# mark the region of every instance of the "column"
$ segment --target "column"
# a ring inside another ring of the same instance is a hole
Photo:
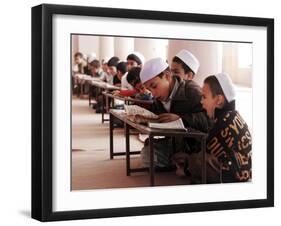
[[[107,37],[101,36],[100,39],[100,50],[99,48],[100,56],[99,54],[100,58],[99,58],[100,60],[104,59],[108,59],[114,56],[114,37]]]
[[[93,54],[94,53],[97,57],[97,58],[99,57],[100,47],[99,49],[100,40],[99,36],[89,35],[79,35],[79,51],[88,57],[88,56]]]
[[[146,61],[152,58],[159,57],[161,57],[166,60],[167,58],[167,52],[168,40],[159,39],[139,38],[135,38],[135,51],[140,52],[144,56]]]
[[[71,36],[72,46],[72,59],[74,55],[74,54],[79,51],[79,36],[77,35],[73,35]]]
[[[134,38],[119,37],[115,37],[114,40],[114,50],[115,56],[118,56],[122,61],[126,61],[127,56],[134,51]]]

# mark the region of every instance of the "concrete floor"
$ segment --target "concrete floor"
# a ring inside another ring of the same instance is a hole
[[[139,173],[135,173],[130,176],[126,176],[125,156],[119,156],[110,161],[109,154],[109,122],[101,123],[101,114],[96,114],[94,110],[88,106],[88,100],[81,100],[74,97],[72,101],[72,185],[72,189],[77,190],[111,188],[142,187],[149,186],[149,176],[147,172]],[[180,178],[175,175],[175,172],[157,172],[155,176],[155,184],[161,186],[174,185],[189,184],[189,180],[186,178]],[[114,129],[114,151],[125,151],[125,139],[123,129]],[[137,135],[131,135],[130,146],[132,150],[141,150],[143,143],[139,140]],[[134,167],[141,167],[139,154],[135,156],[132,157],[131,166]]]

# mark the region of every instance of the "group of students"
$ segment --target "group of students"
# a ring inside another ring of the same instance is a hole
[[[112,84],[121,86],[121,90],[116,92],[117,95],[130,96],[134,96],[139,95],[139,98],[149,99],[153,98],[153,104],[149,107],[151,111],[159,116],[159,122],[169,122],[181,118],[185,126],[204,132],[208,134],[206,147],[207,159],[206,163],[207,175],[207,183],[213,183],[242,182],[250,180],[252,176],[251,163],[251,135],[246,123],[235,108],[235,92],[233,84],[229,76],[224,73],[213,75],[206,77],[201,88],[193,79],[198,71],[200,64],[197,58],[190,52],[184,49],[174,56],[170,66],[163,58],[154,58],[145,62],[141,54],[135,53],[128,55],[127,62],[120,62],[117,57],[112,57],[102,69],[103,75],[99,74],[101,79],[110,78],[112,79],[106,80]],[[184,137],[176,139],[175,145],[169,137],[154,140],[155,165],[159,168],[175,168],[178,176],[190,176],[195,184],[201,177],[202,155],[198,140]],[[144,146],[141,151],[141,159],[144,166],[149,166],[149,145],[147,139]]]

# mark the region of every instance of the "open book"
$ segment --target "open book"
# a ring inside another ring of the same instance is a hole
[[[125,111],[127,115],[128,119],[136,123],[141,124],[147,124],[150,122],[157,122],[158,119],[158,115],[155,114],[146,109],[141,107],[137,105],[124,105]]]
[[[166,122],[162,123],[158,122],[158,115],[157,115],[150,111],[137,105],[125,105],[124,108],[129,120],[130,120],[136,123],[149,125],[148,126],[151,128],[160,129],[169,129],[174,130],[187,131],[187,130],[184,126],[182,119],[180,118],[177,120],[170,122]]]
[[[158,119],[158,115],[157,115],[150,111],[137,105],[124,105],[125,111],[128,116],[134,116],[139,115],[145,118],[150,119]]]
[[[148,125],[150,128],[160,129],[164,129],[167,130],[167,129],[183,131],[187,131],[187,130],[184,126],[183,122],[181,118],[180,118],[176,120],[175,121],[159,123],[155,122],[149,122]]]

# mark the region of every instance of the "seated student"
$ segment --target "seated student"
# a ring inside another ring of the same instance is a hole
[[[115,80],[115,84],[116,86],[120,86],[121,88],[121,83],[123,82],[121,82],[123,77],[127,75],[127,69],[126,62],[122,61],[118,63],[116,68],[117,70],[116,78]]]
[[[145,59],[144,59],[143,55],[138,52],[133,52],[127,56],[127,69],[129,72],[132,68],[136,67],[140,67],[141,68],[144,63]],[[122,79],[122,90],[131,90],[134,88],[128,83],[127,76],[124,76]]]
[[[108,69],[107,74],[108,76],[105,77],[104,80],[105,81],[112,85],[117,85],[121,83],[117,76],[117,66],[119,62],[120,61],[118,57],[115,56],[110,58],[107,64],[108,65]],[[100,113],[105,110],[103,109],[102,108],[102,101],[105,101],[104,97],[101,93],[97,98],[96,111],[96,113]]]
[[[190,80],[186,81],[177,76],[173,76],[168,64],[162,58],[154,58],[145,63],[140,73],[140,77],[141,81],[152,94],[155,100],[151,109],[154,113],[159,115],[159,122],[170,122],[182,118],[183,122],[186,127],[191,127],[202,131],[206,131],[208,127],[208,120],[200,102],[201,100],[201,89],[194,81]],[[166,138],[161,140],[158,140],[154,146],[155,154],[155,164],[159,167],[170,167],[172,163],[171,160],[171,156],[173,153],[172,143],[170,138]],[[147,141],[145,147],[142,149],[141,154],[142,161],[144,166],[149,166],[149,150]],[[176,146],[176,149],[181,150],[187,150],[188,146],[184,139],[179,139]]]
[[[132,96],[135,98],[145,100],[150,100],[152,99],[152,95],[150,91],[147,89],[145,87],[141,82],[140,79],[140,74],[141,68],[139,67],[134,67],[128,72],[127,79],[130,85],[132,85],[134,88],[134,94],[129,95]],[[123,90],[122,89],[120,94],[125,96],[127,94],[124,92],[128,91],[127,92],[128,95],[130,90]]]
[[[127,67],[129,72],[133,67],[140,67],[140,69],[143,65],[145,61],[145,59],[143,55],[141,53],[137,52],[134,52],[130,54],[127,57]]]
[[[235,94],[234,87],[231,80],[227,74],[222,73],[214,75],[208,77],[204,80],[202,101],[201,102],[203,107],[207,112],[208,117],[214,120],[214,125],[209,131],[207,142],[207,153],[210,154],[212,161],[209,160],[209,165],[212,166],[213,171],[217,172],[217,179],[211,178],[213,182],[239,182],[248,181],[251,177],[251,155],[252,141],[250,132],[246,123],[235,108]]]
[[[80,52],[78,52],[74,54],[74,64],[72,70],[73,73],[72,82],[73,93],[80,94],[85,93],[89,90],[84,90],[85,88],[83,85],[85,84],[79,80],[76,76],[76,74],[87,74],[89,73],[87,61],[85,59],[82,53]],[[84,95],[80,96],[83,97],[83,96]]]
[[[123,77],[127,74],[127,69],[126,62],[119,62],[117,65],[117,74],[114,76],[113,83],[115,86],[121,87],[121,81]],[[116,99],[114,102],[114,108],[120,109],[124,109],[124,101]]]
[[[90,75],[94,78],[100,78],[98,79],[103,80],[105,77],[106,76],[104,71],[101,69],[101,65],[99,61],[97,59],[93,59],[89,64]],[[89,95],[91,95],[93,97],[97,97],[100,93],[98,88],[94,86],[90,86],[90,90]],[[95,108],[95,106],[97,105],[93,104],[93,108]]]
[[[193,54],[188,51],[184,49],[182,50],[176,54],[176,56],[172,59],[171,70],[174,74],[180,76],[182,79],[187,80],[191,80],[195,77],[194,76],[198,71],[200,64],[198,60]]]
[[[113,91],[113,94],[125,97],[131,97],[143,100],[150,100],[152,99],[152,95],[150,91],[146,89],[142,83],[141,83],[139,75],[141,70],[141,68],[137,67],[133,67],[127,74],[127,79],[129,83],[133,88],[132,90],[123,90]]]
[[[87,56],[87,67],[85,67],[84,72],[84,74],[89,75],[93,77],[94,76],[99,76],[97,75],[100,65],[99,67],[99,62],[96,58],[96,54],[94,53],[92,53]],[[82,85],[83,89],[83,93],[91,95],[92,90],[90,85],[84,80],[85,81],[81,80],[83,81],[80,81],[80,85]]]
[[[78,52],[74,54],[74,65],[72,69],[74,73],[76,73],[85,74],[85,73],[87,70],[87,62],[84,58],[83,54],[80,52]]]
[[[99,78],[101,79],[105,77],[105,73],[104,72],[101,68],[101,64],[100,64],[99,60],[95,59],[89,63],[89,65],[90,75],[95,78]]]
[[[117,64],[119,63],[120,59],[118,57],[114,56],[115,57],[111,57],[107,63],[107,76],[105,77],[105,81],[110,84],[113,85],[114,85],[114,81],[113,81],[114,77],[117,73]],[[117,81],[115,81],[115,82],[119,82]]]
[[[95,60],[97,60],[96,54],[94,52],[87,55],[87,67],[88,65],[87,69],[87,73],[84,74],[91,75],[91,67],[90,63],[94,61]]]
[[[137,52],[133,52],[127,56],[127,69],[129,73],[132,68],[141,68],[144,62],[144,58],[143,55]],[[121,97],[122,96],[132,96],[137,93],[133,86],[129,83],[127,78],[127,74],[123,76],[121,80],[121,91],[115,91],[114,94],[118,96],[120,92]],[[139,78],[139,75],[138,76]]]
[[[108,70],[108,65],[107,64],[109,59],[107,57],[101,60],[101,66],[102,70],[106,75]]]

